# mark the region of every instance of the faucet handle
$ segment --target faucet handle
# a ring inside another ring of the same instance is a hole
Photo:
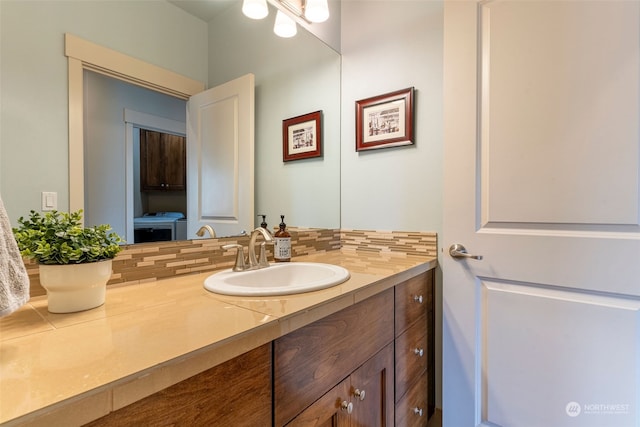
[[[235,271],[243,271],[247,269],[245,262],[244,253],[244,249],[242,245],[238,244],[228,244],[222,246],[222,249],[226,250],[230,249],[237,248],[237,251],[235,264],[232,270]]]
[[[260,249],[258,265],[260,268],[269,266],[269,263],[266,256],[266,242],[262,242],[260,245]]]

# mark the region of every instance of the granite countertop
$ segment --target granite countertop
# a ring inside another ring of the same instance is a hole
[[[323,290],[287,296],[246,298],[211,293],[203,288],[204,279],[212,273],[186,275],[137,285],[108,288],[105,305],[88,311],[68,314],[52,314],[47,311],[46,297],[36,297],[14,314],[0,320],[0,422],[4,425],[50,425],[53,420],[69,425],[81,425],[275,339],[296,329],[365,299],[402,281],[435,267],[436,258],[396,254],[367,253],[338,250],[295,258],[293,261],[322,262],[344,266],[351,272],[351,278],[342,284]]]

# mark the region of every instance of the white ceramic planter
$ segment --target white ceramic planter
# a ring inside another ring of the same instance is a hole
[[[112,259],[91,263],[60,265],[39,265],[40,279],[41,285],[47,290],[48,311],[52,313],[68,313],[86,310],[97,307],[104,304],[105,298],[106,285],[112,273]]]

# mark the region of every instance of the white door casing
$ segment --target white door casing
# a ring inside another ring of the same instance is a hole
[[[443,423],[449,427],[486,425],[510,427],[615,426],[640,426],[640,208],[639,175],[640,151],[640,1],[445,1],[444,62],[445,163],[443,249]],[[450,258],[447,248],[456,242],[465,245],[469,253],[483,255],[483,260]]]
[[[254,74],[248,74],[193,96],[187,102],[187,181],[188,185],[187,204],[188,229],[187,239],[197,238],[196,233],[201,226],[208,225],[212,227],[218,236],[237,235],[244,231],[250,232],[254,223]]]

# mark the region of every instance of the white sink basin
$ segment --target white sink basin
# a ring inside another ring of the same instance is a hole
[[[205,279],[204,286],[207,290],[221,294],[241,296],[261,296],[284,295],[305,292],[327,288],[342,283],[350,278],[349,271],[342,267],[324,263],[291,262],[272,264],[268,267],[262,269],[239,272],[235,272],[230,269],[221,271],[212,275]]]

